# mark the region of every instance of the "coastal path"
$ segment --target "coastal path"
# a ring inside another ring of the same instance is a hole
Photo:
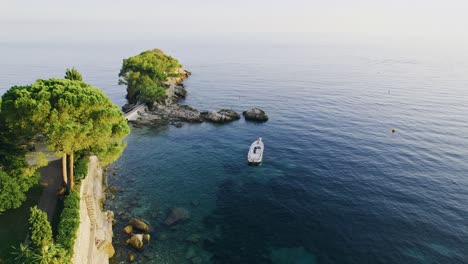
[[[134,120],[136,120],[138,116],[138,112],[144,109],[146,105],[146,103],[144,102],[138,102],[136,105],[124,113],[125,118],[129,121]]]
[[[38,169],[41,175],[40,182],[45,186],[38,204],[38,208],[47,213],[49,222],[52,222],[56,207],[57,203],[57,190],[61,187],[62,179],[62,169],[61,160],[57,160],[49,162],[48,166]]]

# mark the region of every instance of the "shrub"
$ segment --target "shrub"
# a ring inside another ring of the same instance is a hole
[[[88,158],[86,157],[82,157],[75,161],[74,164],[75,183],[77,184],[83,179],[86,177],[88,170]]]
[[[67,253],[67,257],[71,259],[73,255],[73,249],[75,241],[77,236],[77,232],[80,222],[80,215],[79,211],[80,201],[79,193],[75,190],[71,189],[69,195],[66,196],[64,202],[64,208],[60,216],[60,220],[58,228],[57,243],[61,244],[63,248]]]
[[[31,241],[31,245],[33,249],[37,249],[41,250],[46,246],[52,243],[52,231],[50,223],[48,221],[46,213],[34,206],[30,209],[29,226],[29,232]]]

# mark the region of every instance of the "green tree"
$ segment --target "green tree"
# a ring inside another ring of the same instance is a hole
[[[26,200],[26,192],[39,181],[39,175],[36,171],[37,168],[44,164],[40,164],[30,167],[27,163],[25,157],[25,151],[11,143],[14,141],[4,141],[0,137],[0,214],[4,213],[7,210],[17,208]]]
[[[51,226],[47,218],[47,214],[39,209],[35,206],[30,209],[29,226],[29,231],[31,243],[31,247],[35,250],[42,251],[44,247],[46,247],[52,244],[52,231]]]
[[[127,98],[130,103],[135,103],[139,100],[144,100],[150,103],[152,103],[165,97],[166,96],[163,84],[169,76],[178,76],[177,70],[183,66],[174,58],[165,54],[160,49],[154,49],[145,51],[136,56],[134,56],[124,60],[119,75],[119,84],[127,85]]]
[[[71,80],[82,81],[82,76],[79,72],[78,70],[73,67],[72,69],[68,69],[67,68],[66,73],[64,78],[67,79]]]
[[[63,181],[67,183],[67,163],[70,163],[69,182],[70,188],[73,188],[74,180],[73,165],[75,152],[82,154],[94,153],[101,159],[112,162],[119,157],[114,153],[121,153],[125,147],[123,139],[130,131],[128,124],[121,111],[102,91],[83,82],[64,79],[51,79],[47,80],[39,80],[29,86],[14,86],[2,96],[2,115],[9,130],[15,131],[26,136],[41,134],[47,138],[48,147],[62,157]]]
[[[36,184],[39,178],[39,174],[35,172],[32,176],[28,176],[23,174],[16,175],[12,173],[7,173],[1,170],[0,171],[0,214],[4,213],[7,210],[16,208],[20,207],[22,203],[26,200],[26,193],[30,188]]]
[[[12,253],[14,256],[15,263],[46,264],[66,264],[71,263],[71,258],[62,245],[53,243],[52,238],[52,233],[50,225],[47,219],[47,215],[36,207],[31,208],[31,212],[29,228],[31,243],[30,245],[26,245],[20,244],[19,248],[13,247],[14,251]]]

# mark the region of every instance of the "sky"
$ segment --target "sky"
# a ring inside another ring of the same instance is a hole
[[[61,36],[87,34],[121,34],[150,32],[157,33],[175,33],[212,34],[245,32],[294,33],[358,34],[392,36],[426,36],[438,38],[468,39],[468,0],[309,0],[176,0],[81,0],[77,1],[61,0],[0,0],[0,38],[16,38],[37,37],[51,35]]]

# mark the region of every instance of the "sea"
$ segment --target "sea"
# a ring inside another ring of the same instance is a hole
[[[215,36],[153,33],[134,37],[121,36],[91,40],[70,38],[34,41],[0,40],[0,95],[12,86],[29,84],[40,78],[63,77],[66,68],[75,67],[82,73],[85,81],[101,89],[119,106],[125,105],[125,86],[118,86],[118,73],[124,59],[149,49],[159,48],[179,60],[193,74],[183,82],[189,94],[182,103],[201,110],[228,108],[239,112],[256,107],[265,110],[270,119],[264,123],[249,122],[243,119],[227,124],[185,124],[180,128],[169,126],[134,128],[125,140],[128,144],[121,158],[107,169],[108,184],[117,188],[116,198],[107,200],[105,208],[115,212],[117,223],[114,227],[114,245],[117,251],[110,263],[128,263],[129,254],[136,254],[135,263],[306,264],[377,263],[468,263],[468,50],[465,45],[449,41],[406,38],[311,34],[223,34]],[[150,241],[141,252],[126,246],[123,229],[131,217],[145,220],[150,226]],[[247,166],[248,147],[258,137],[262,137],[265,145],[264,160],[260,166]],[[183,208],[189,212],[191,218],[174,226],[165,226],[164,221],[172,208]]]

